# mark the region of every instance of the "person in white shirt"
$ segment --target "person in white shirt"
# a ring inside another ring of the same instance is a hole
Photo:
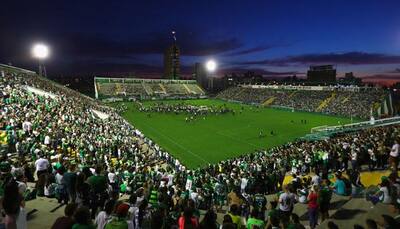
[[[139,216],[138,218],[139,209],[137,203],[137,198],[136,194],[132,193],[129,199],[129,207],[130,205],[128,212],[128,221],[131,221],[135,227],[136,228],[138,227],[139,223]]]
[[[110,219],[111,221],[112,216],[113,215],[111,215],[114,209],[116,203],[114,200],[110,200],[105,203],[105,205],[104,210],[99,212],[95,219],[95,224],[97,227],[97,229],[104,229],[105,226]]]
[[[289,192],[287,184],[283,186],[283,191],[284,191],[279,197],[279,210],[282,217],[283,218],[289,220],[291,213],[292,212],[295,198],[293,194]]]
[[[357,149],[352,149],[351,152],[351,162],[352,168],[353,170],[357,170],[358,168],[358,154]]]
[[[111,169],[109,173],[108,174],[108,179],[110,184],[112,184],[116,183],[117,179],[117,176],[114,170],[115,169]]]
[[[248,174],[245,174],[241,179],[241,186],[240,184],[241,188],[241,193],[245,193],[246,192],[246,188],[248,183],[248,180],[246,176]]]
[[[389,161],[391,166],[394,171],[397,171],[398,164],[399,150],[400,148],[399,141],[396,139],[392,148],[389,155]]]
[[[46,173],[49,166],[49,161],[47,159],[43,158],[43,156],[40,152],[39,155],[39,159],[35,161],[36,172],[38,179],[41,174]]]
[[[26,132],[27,132],[31,133],[32,129],[32,123],[30,121],[26,120],[27,121],[24,121],[22,125],[22,129]]]
[[[51,141],[50,136],[46,135],[44,140],[44,144],[46,145],[50,145],[50,139]]]
[[[316,185],[319,186],[321,182],[321,178],[320,177],[317,173],[317,171],[313,171],[316,173],[312,176],[311,181],[312,185]]]

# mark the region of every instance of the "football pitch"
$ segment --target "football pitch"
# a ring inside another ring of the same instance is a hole
[[[189,169],[195,168],[262,149],[266,149],[292,141],[309,133],[311,128],[324,125],[334,125],[350,123],[350,118],[337,117],[313,113],[267,108],[210,99],[201,99],[197,100],[177,100],[161,101],[164,103],[181,103],[200,106],[220,106],[224,104],[230,109],[234,110],[235,114],[230,113],[220,114],[210,114],[196,118],[193,122],[188,122],[184,119],[190,115],[184,114],[149,112],[139,112],[139,104],[132,102],[124,102],[128,109],[121,115],[162,148],[177,158]],[[145,101],[143,106],[152,106],[160,101]],[[260,137],[260,131],[265,135]],[[305,124],[300,120],[306,120]],[[272,130],[274,134],[270,135]]]

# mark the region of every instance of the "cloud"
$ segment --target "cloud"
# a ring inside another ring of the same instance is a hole
[[[278,46],[269,45],[271,46],[258,46],[251,48],[240,50],[225,54],[228,56],[234,56],[250,54],[267,50],[277,47],[281,47],[277,45]]]
[[[283,58],[272,59],[268,59],[252,61],[248,61],[236,63],[242,65],[260,65],[283,66],[297,65],[312,64],[333,64],[356,65],[381,64],[395,64],[400,63],[400,55],[392,55],[377,53],[353,52],[348,52],[346,53],[338,53],[316,54],[307,54],[295,56],[290,56]]]
[[[100,58],[107,57],[130,58],[135,55],[152,54],[163,54],[167,47],[172,44],[172,39],[168,38],[168,34],[157,33],[155,34],[148,34],[136,39],[116,39],[98,36],[77,34],[62,35],[60,44],[64,47],[65,54],[69,54],[72,58],[74,56]],[[244,45],[237,39],[232,37],[223,39],[207,39],[194,35],[192,35],[181,39],[177,42],[183,56],[200,56],[211,55],[234,50],[242,47]]]
[[[240,74],[245,73],[250,71],[256,73],[254,74],[259,74],[265,76],[291,76],[297,74],[302,74],[301,72],[293,71],[285,71],[281,72],[271,71],[266,69],[258,68],[226,68],[221,71],[221,72],[225,74],[229,74],[234,73]]]
[[[400,82],[400,74],[396,73],[398,74],[375,74],[361,77],[363,80],[363,82],[380,84],[386,86],[390,86],[398,82]]]
[[[391,71],[386,72],[388,73],[400,73],[400,68],[397,68]]]
[[[361,78],[366,79],[382,79],[389,80],[387,79],[394,80],[399,80],[400,82],[400,74],[372,74],[374,75],[370,75],[361,77]]]

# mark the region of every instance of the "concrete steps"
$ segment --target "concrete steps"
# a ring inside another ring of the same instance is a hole
[[[149,86],[144,83],[142,83],[142,85],[148,95],[152,95],[153,94],[153,90],[149,87],[151,86]]]
[[[186,84],[183,84],[183,85],[187,92],[187,94],[193,94],[193,93]]]
[[[274,102],[275,98],[274,96],[272,97],[271,97],[266,100],[262,103],[262,106],[268,106],[272,104]]]
[[[164,93],[165,94],[166,94],[166,90],[164,86],[165,85],[159,84],[160,87]]]
[[[322,101],[320,105],[317,107],[316,111],[319,112],[321,111],[328,106],[331,101],[333,101],[336,96],[336,94],[337,93],[333,92],[330,97],[329,97]]]

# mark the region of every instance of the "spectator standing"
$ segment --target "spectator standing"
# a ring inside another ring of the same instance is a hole
[[[5,215],[4,220],[4,224],[6,229],[27,229],[27,224],[26,213],[24,207],[24,203],[22,195],[19,193],[17,184],[14,180],[10,180],[4,187],[4,195],[2,201],[2,205]]]
[[[307,198],[308,202],[308,213],[310,225],[311,228],[313,229],[317,226],[318,222],[318,195],[319,189],[318,191],[318,186],[314,185],[313,185],[309,194]]]
[[[105,202],[108,197],[107,190],[108,185],[107,182],[107,178],[103,175],[102,174],[102,170],[100,166],[96,166],[95,173],[96,174],[90,177],[89,177],[87,181],[89,184],[93,193],[92,198],[91,206],[91,210],[92,218],[94,218],[98,208],[104,205]]]
[[[391,149],[389,156],[389,162],[391,166],[393,171],[397,171],[398,163],[399,152],[400,148],[399,141],[400,140],[396,139]]]
[[[319,210],[321,214],[321,221],[328,219],[329,215],[328,210],[329,212],[330,203],[332,195],[332,192],[327,183],[329,181],[327,180],[323,180],[321,186],[318,196],[319,197],[318,200]]]
[[[44,159],[43,153],[39,153],[39,160],[38,158],[35,162],[36,172],[37,178],[41,177],[39,176],[48,172],[49,162],[45,157]]]
[[[108,221],[112,219],[111,215],[113,212],[115,205],[115,201],[113,200],[108,200],[105,205],[104,210],[99,212],[99,213],[96,217],[95,222],[96,227],[97,225],[97,229],[104,229],[104,228]]]
[[[70,164],[68,167],[68,171],[64,173],[62,180],[63,183],[66,190],[67,194],[68,201],[66,202],[70,201],[74,203],[75,203],[76,199],[76,188],[75,190],[76,184],[76,178],[77,176],[75,172],[75,164]]]
[[[293,200],[292,194],[290,193],[287,185],[284,185],[283,188],[283,192],[279,197],[279,208],[281,219],[282,217],[285,221],[289,221],[290,215],[293,208],[294,201]]]

